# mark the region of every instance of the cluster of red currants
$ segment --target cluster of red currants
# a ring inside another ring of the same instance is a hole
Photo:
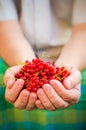
[[[20,78],[24,80],[25,81],[24,84],[24,89],[25,87],[28,91],[32,92],[36,92],[39,88],[41,88],[43,84],[48,83],[49,83],[50,80],[55,79],[59,80],[61,82],[68,76],[70,72],[69,71],[66,67],[62,66],[63,67],[56,67],[53,63],[49,62],[45,62],[41,59],[39,58],[35,58],[37,59],[33,59],[32,62],[26,61],[25,63],[22,67],[20,71],[15,74],[15,78],[18,79]]]

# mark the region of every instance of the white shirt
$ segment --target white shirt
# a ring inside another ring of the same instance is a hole
[[[29,40],[31,44],[36,46],[36,48],[43,48],[47,46],[59,46],[57,45],[65,44],[69,37],[71,33],[71,29],[69,25],[73,24],[86,23],[86,0],[73,0],[75,1],[69,0],[21,0],[21,16],[19,20],[20,24],[25,36]],[[16,10],[16,6],[15,5],[14,0],[0,0],[0,21],[16,19],[18,19],[18,15]]]

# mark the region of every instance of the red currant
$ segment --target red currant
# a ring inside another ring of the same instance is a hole
[[[50,80],[55,79],[59,80],[61,82],[68,76],[70,72],[69,71],[66,67],[62,66],[63,67],[57,67],[52,63],[48,61],[49,62],[45,62],[39,58],[35,58],[37,59],[33,59],[32,62],[26,61],[25,63],[19,72],[15,74],[15,78],[17,79],[21,78],[25,81],[24,84],[24,89],[25,87],[28,91],[32,92],[36,92],[39,88],[41,88],[43,84],[48,83],[49,83]]]

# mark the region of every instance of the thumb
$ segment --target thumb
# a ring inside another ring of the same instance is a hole
[[[79,70],[72,68],[74,69],[71,69],[70,75],[66,78],[64,79],[63,84],[65,88],[70,89],[74,87],[81,82],[81,74]]]
[[[15,80],[15,73],[19,71],[21,67],[22,66],[14,66],[12,67],[11,67],[8,69],[7,70],[5,73],[4,78],[4,82],[6,85],[8,81],[14,82]]]

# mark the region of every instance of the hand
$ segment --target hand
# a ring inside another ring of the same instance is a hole
[[[47,84],[43,85],[42,89],[40,89],[37,91],[37,95],[39,98],[36,102],[36,106],[40,109],[47,109],[51,111],[58,109],[65,108],[69,106],[78,102],[80,98],[81,93],[80,88],[81,76],[80,72],[76,69],[72,69],[69,76],[63,81],[63,84],[57,80],[51,80],[49,84]]]
[[[25,81],[21,79],[15,80],[15,76],[14,78],[15,73],[19,71],[21,68],[21,66],[16,66],[9,68],[6,72],[6,73],[4,77],[4,81],[7,87],[6,88],[5,97],[7,101],[13,104],[16,108],[21,109],[31,110],[35,108],[35,102],[37,98],[37,97],[35,93],[31,93],[29,92],[25,89],[23,89],[24,82]]]

